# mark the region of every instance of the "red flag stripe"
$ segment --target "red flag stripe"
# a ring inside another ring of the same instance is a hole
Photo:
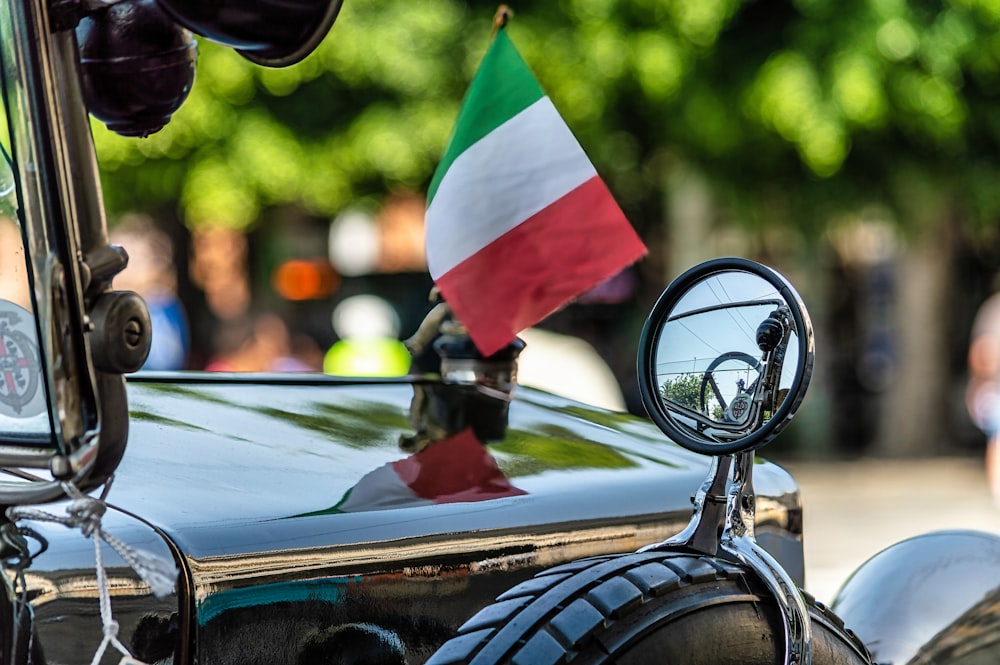
[[[470,336],[484,355],[489,355],[504,347],[520,332],[558,309],[568,301],[642,257],[647,251],[599,176],[595,176],[488,245],[439,278],[437,284],[456,316],[465,324]],[[510,322],[506,327],[497,325],[501,322]]]

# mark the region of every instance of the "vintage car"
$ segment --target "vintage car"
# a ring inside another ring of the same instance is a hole
[[[720,259],[690,269],[667,289],[650,314],[639,349],[640,384],[651,422],[515,385],[519,341],[484,359],[442,303],[409,342],[415,371],[400,379],[351,379],[319,375],[135,374],[150,348],[150,321],[141,297],[113,287],[128,252],[109,243],[88,112],[123,134],[141,136],[160,128],[187,95],[196,63],[192,32],[229,45],[262,66],[283,66],[307,56],[338,15],[337,0],[9,0],[0,6],[0,69],[8,134],[0,137],[0,221],[18,228],[0,247],[0,268],[21,276],[25,288],[0,298],[0,498],[4,583],[0,609],[0,653],[3,663],[660,663],[848,663],[881,662],[995,662],[997,635],[997,582],[998,540],[985,534],[947,534],[883,553],[848,582],[839,602],[859,634],[803,592],[802,521],[797,486],[784,470],[753,455],[792,419],[810,379],[814,345],[808,315],[791,285],[769,268],[741,259]],[[683,370],[669,369],[707,338],[713,340],[710,362]],[[939,594],[915,619],[888,625],[927,593]],[[972,570],[978,592],[953,584]]]

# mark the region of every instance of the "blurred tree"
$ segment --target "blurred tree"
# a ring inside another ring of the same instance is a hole
[[[832,211],[853,210],[872,201],[894,204],[904,222],[915,185],[932,198],[961,198],[964,218],[973,223],[991,222],[1000,208],[1000,193],[993,185],[1000,173],[995,147],[1000,139],[1000,111],[992,104],[1000,87],[1000,4],[986,0],[906,3],[901,0],[796,0],[766,3],[743,0],[568,0],[522,10],[510,25],[513,39],[626,208],[658,221],[666,170],[679,161],[696,166],[743,219],[760,224],[797,224],[812,232],[823,227]],[[436,165],[467,83],[487,43],[494,2],[359,0],[347,3],[326,41],[304,62],[283,70],[254,66],[229,49],[202,41],[197,80],[190,98],[167,128],[147,140],[121,139],[99,128],[96,132],[109,206],[113,212],[178,201],[189,224],[252,225],[270,205],[294,204],[324,216],[401,186],[422,190]]]
[[[931,293],[899,295],[902,303],[923,297],[922,319],[910,320],[907,331],[939,330],[939,334],[902,340],[901,347],[917,361],[912,389],[942,381],[940,305],[947,295],[949,228],[993,238],[1000,205],[1000,104],[1000,4],[994,0],[563,0],[515,7],[510,35],[642,234],[653,244],[675,234],[675,246],[698,246],[698,236],[682,243],[678,225],[663,227],[662,220],[694,208],[705,235],[735,221],[754,238],[780,228],[812,253],[825,241],[824,231],[838,219],[875,208],[907,234],[918,258],[903,267],[902,290],[930,282]],[[194,92],[169,126],[147,140],[126,139],[95,129],[109,210],[114,214],[177,203],[188,227],[222,225],[243,230],[259,223],[273,206],[295,206],[310,214],[329,217],[349,206],[375,205],[386,193],[397,189],[424,190],[447,140],[462,96],[488,41],[495,1],[348,0],[333,30],[312,56],[280,71],[256,67],[228,48],[202,42]],[[905,428],[918,441],[941,434],[901,412],[884,429]],[[655,251],[646,269],[659,285],[674,267]],[[898,398],[903,410],[934,396],[911,393]]]
[[[660,390],[661,397],[675,402],[696,411],[700,411],[701,377],[694,374],[689,374],[673,379],[668,379],[661,385]]]

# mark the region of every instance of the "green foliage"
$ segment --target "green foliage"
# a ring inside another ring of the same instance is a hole
[[[581,438],[570,430],[556,425],[542,425],[535,431],[509,429],[503,441],[491,445],[490,449],[496,454],[501,467],[506,475],[513,478],[541,473],[553,469],[588,468],[613,469],[633,467],[637,463],[615,449]]]
[[[330,35],[307,60],[286,69],[267,69],[248,62],[231,49],[201,40],[196,80],[190,96],[165,129],[147,139],[121,138],[94,123],[95,138],[105,175],[104,186],[111,213],[178,201],[190,226],[212,224],[243,228],[253,225],[268,206],[298,205],[315,214],[331,215],[367,196],[379,196],[395,186],[422,187],[436,164],[475,61],[456,69],[454,54],[468,51],[460,42],[469,23],[462,5],[454,3],[359,2],[347,2]],[[478,41],[485,48],[491,15],[482,15]]]
[[[619,0],[565,0],[517,6],[509,28],[511,37],[637,226],[660,220],[667,171],[679,160],[697,166],[747,219],[779,223],[775,209],[807,225],[824,211],[851,210],[875,201],[904,211],[915,181],[935,188],[941,197],[963,202],[963,213],[973,222],[991,221],[1000,211],[998,147],[1000,134],[1000,3],[990,0],[909,3],[898,0]],[[464,91],[487,44],[495,2],[351,0],[318,50],[299,65],[279,70],[256,67],[227,48],[201,42],[197,79],[190,98],[167,128],[147,140],[124,139],[94,127],[111,214],[177,202],[188,225],[221,224],[242,228],[256,224],[267,207],[289,205],[326,217],[400,187],[424,190],[447,140]]]
[[[12,165],[10,161],[10,139],[8,131],[6,115],[2,112],[4,107],[0,103],[0,222],[5,218],[15,219],[17,212],[18,206]]]
[[[5,113],[0,113],[0,147],[9,154],[10,150],[10,140],[7,121],[7,117]],[[0,110],[3,110],[3,106],[0,104]]]
[[[663,398],[696,411],[701,411],[700,399],[702,380],[698,374],[685,374],[673,379],[668,379],[661,386],[660,392]]]

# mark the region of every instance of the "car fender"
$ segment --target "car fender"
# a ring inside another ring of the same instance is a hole
[[[934,532],[914,537],[893,545],[875,555],[856,570],[836,595],[831,608],[859,635],[878,663],[1000,663],[1000,536],[971,530]]]

